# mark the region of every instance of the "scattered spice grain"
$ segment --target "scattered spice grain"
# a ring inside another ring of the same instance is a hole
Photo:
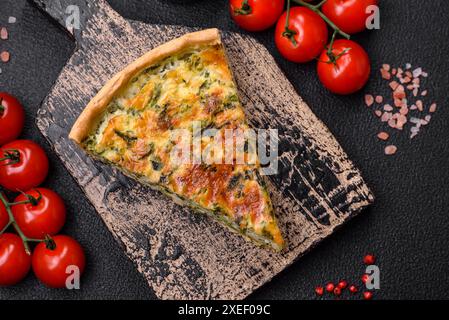
[[[5,63],[9,62],[10,58],[10,53],[8,51],[4,51],[0,53],[0,60]]]
[[[385,154],[388,155],[392,155],[396,154],[397,150],[397,147],[394,145],[390,145],[385,148]]]

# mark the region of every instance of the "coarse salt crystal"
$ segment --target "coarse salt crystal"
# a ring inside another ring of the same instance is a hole
[[[375,99],[376,103],[381,104],[383,101],[383,97],[378,95]]]
[[[17,23],[15,22],[17,21],[16,17],[12,16],[11,15],[8,19],[8,23],[11,24]]]
[[[397,151],[397,147],[394,145],[390,145],[385,148],[385,154],[388,155],[394,155]]]
[[[436,112],[437,106],[437,105],[438,104],[434,103],[430,106],[429,111],[431,113],[432,113]]]
[[[388,140],[389,136],[389,134],[385,132],[380,132],[377,136],[379,139],[384,141]]]
[[[423,102],[421,100],[417,100],[416,103],[415,103],[419,111],[423,111]]]
[[[391,78],[391,76],[390,72],[384,69],[382,69],[380,70],[382,78],[388,80],[392,79]]]
[[[398,122],[394,119],[392,117],[389,121],[388,119],[388,125],[392,128],[396,129],[397,123]]]
[[[394,105],[397,107],[402,107],[403,104],[402,99],[395,98],[394,101]]]
[[[405,83],[406,84],[410,82],[411,80],[411,78],[407,76],[407,77],[401,79],[401,83]]]
[[[422,72],[422,68],[418,68],[414,70],[413,71],[413,77],[415,78],[419,78],[417,77],[421,76]]]
[[[409,111],[409,109],[405,106],[403,106],[400,110],[400,114],[405,115],[407,115]]]
[[[407,117],[403,114],[399,114],[398,118],[397,119],[397,127],[402,130],[403,127],[408,121]]]
[[[391,89],[394,90],[396,90],[398,88],[399,84],[397,81],[392,81],[391,83],[390,81],[390,85],[389,83]]]
[[[406,69],[411,69],[412,65],[409,63],[406,64]]]
[[[392,116],[392,113],[388,112],[384,112],[381,117],[381,121],[384,122],[386,122],[390,120]]]
[[[396,89],[393,94],[393,98],[396,99],[402,100],[403,99],[406,97],[405,91],[404,90],[402,86],[400,86],[399,85],[398,89]],[[401,87],[402,87],[402,89],[399,89]]]
[[[365,96],[365,103],[367,107],[371,107],[369,106],[373,105],[374,101],[374,97],[372,95],[368,94],[366,95]]]
[[[384,106],[384,111],[393,111],[393,107],[391,105],[387,104]]]
[[[2,62],[7,63],[10,59],[10,53],[6,51],[4,51],[0,53],[0,58]]]
[[[0,39],[5,40],[9,39],[8,38],[8,32],[7,28],[3,27],[1,27],[0,30]]]

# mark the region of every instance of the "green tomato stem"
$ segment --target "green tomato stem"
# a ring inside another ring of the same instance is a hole
[[[234,10],[234,14],[237,16],[238,15],[247,15],[252,13],[252,9],[250,5],[248,4],[248,0],[244,0],[242,4],[242,7],[239,9]]]
[[[1,235],[6,232],[6,231],[11,225],[11,221],[9,221],[5,227],[4,226],[3,230],[0,231],[0,235]]]
[[[287,5],[287,14],[286,18],[285,29],[283,33],[282,32],[282,36],[287,37],[292,43],[295,47],[297,44],[297,42],[294,37],[297,33],[289,28],[290,11],[291,7],[291,0],[288,0]]]
[[[322,0],[321,2],[314,6],[314,7],[318,9],[322,7],[327,1],[328,0]]]
[[[10,206],[21,205],[28,204],[31,202],[28,200],[24,200],[26,201],[14,202],[9,204]]]
[[[332,55],[333,46],[337,33],[337,31],[334,31],[332,36],[331,41],[328,47],[327,54],[330,58],[331,53]]]
[[[316,13],[335,31],[343,37],[347,39],[350,39],[350,35],[344,32],[339,28],[325,15],[321,12],[320,7],[328,0],[323,0],[323,1],[316,5],[312,5],[301,0],[291,0],[294,2],[310,9]]]

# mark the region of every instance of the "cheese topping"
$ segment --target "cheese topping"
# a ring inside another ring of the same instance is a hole
[[[97,127],[89,136],[84,143],[85,148],[91,153],[123,170],[127,173],[180,199],[190,206],[202,211],[206,211],[232,228],[255,240],[279,248],[283,247],[283,240],[275,220],[270,199],[259,173],[259,165],[256,151],[241,134],[235,133],[249,129],[226,58],[223,47],[217,46],[196,46],[174,56],[167,58],[137,74],[112,100]],[[181,138],[174,138],[173,132],[181,130],[190,134],[194,140],[195,126],[199,123],[203,134],[206,129],[216,129],[213,136],[200,135],[201,150],[215,150],[209,153],[209,158],[224,159],[226,154],[221,147],[229,129],[234,131],[233,139],[243,141],[244,149],[234,155],[232,163],[196,163],[192,161],[185,163],[178,163],[172,160],[173,150]],[[236,161],[240,155],[246,160],[254,159],[242,164]]]

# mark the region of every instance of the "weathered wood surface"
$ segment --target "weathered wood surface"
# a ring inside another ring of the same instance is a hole
[[[184,27],[149,25],[137,22],[127,22],[102,1],[96,1],[98,7],[87,22],[77,50],[62,71],[52,90],[43,103],[38,115],[38,125],[105,222],[107,226],[146,279],[158,297],[166,299],[239,299],[245,297],[269,280],[373,201],[373,197],[360,174],[332,135],[298,95],[266,49],[251,37],[225,32],[223,38],[249,120],[254,127],[278,129],[280,138],[279,153],[279,174],[269,177],[269,187],[282,231],[289,246],[281,255],[258,248],[209,219],[178,206],[164,196],[137,183],[109,167],[91,159],[67,138],[70,128],[84,107],[110,77],[151,48],[192,30]]]

